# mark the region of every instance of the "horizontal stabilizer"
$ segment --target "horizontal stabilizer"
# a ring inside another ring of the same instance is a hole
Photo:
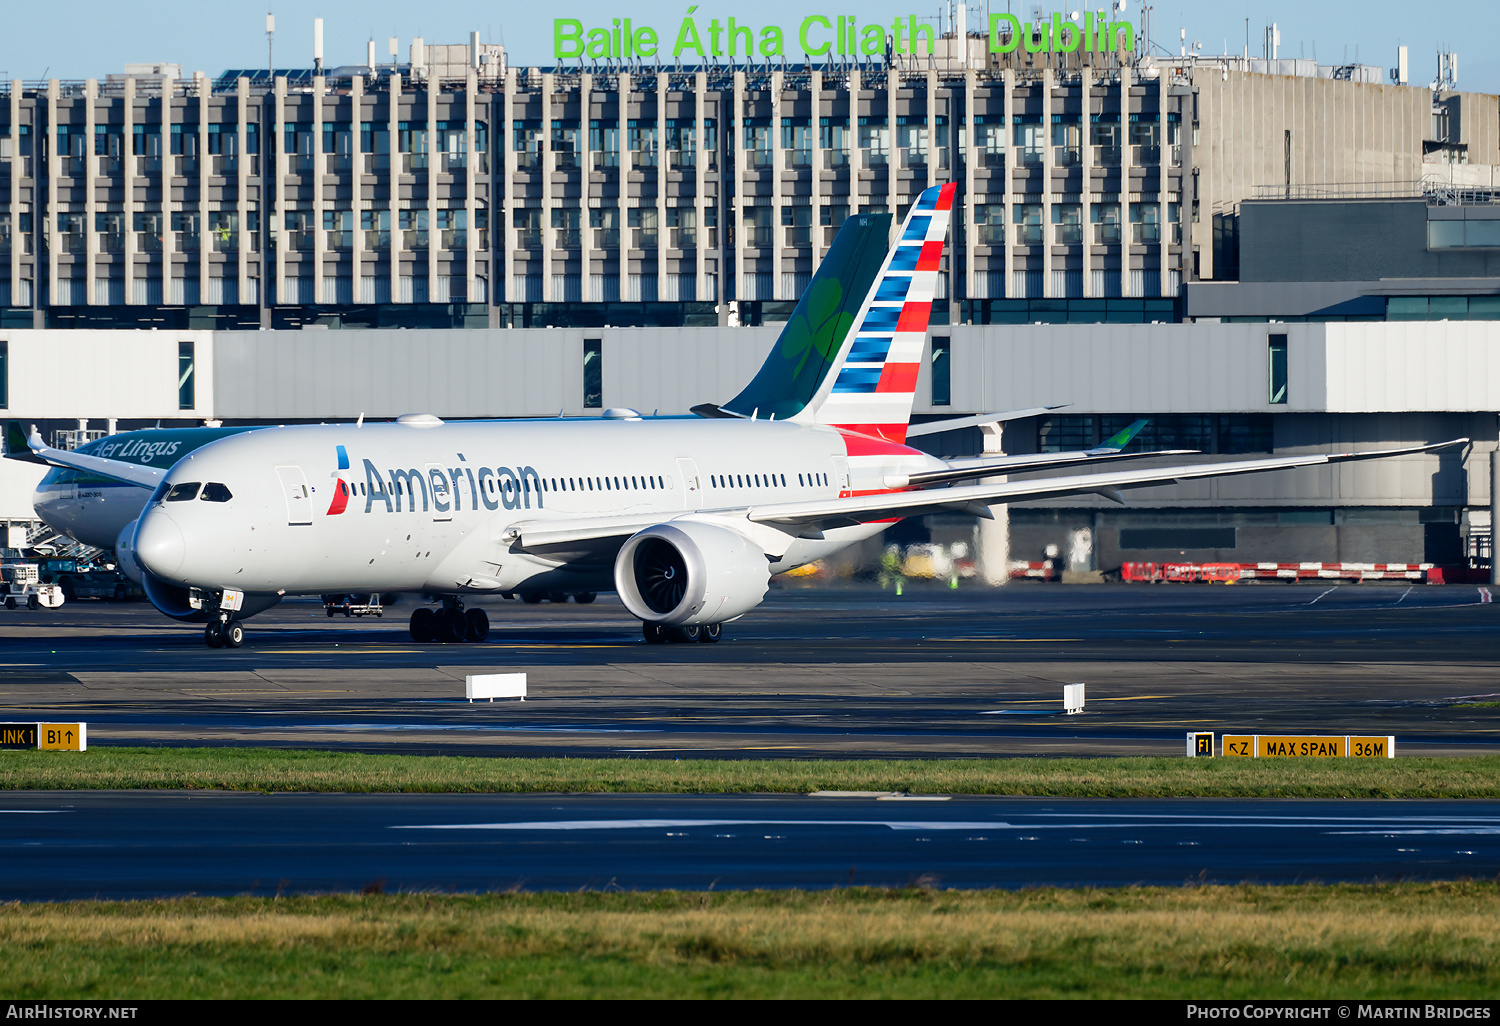
[[[910,437],[944,432],[993,423],[1005,422],[1039,415],[1063,408],[1071,404],[1062,404],[1027,409],[940,420],[909,425],[905,436]]]

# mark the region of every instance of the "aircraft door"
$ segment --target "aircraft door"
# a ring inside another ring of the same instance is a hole
[[[683,509],[694,510],[701,508],[701,484],[695,460],[688,458],[677,458],[676,462],[679,474],[683,482]]]
[[[453,517],[454,495],[443,467],[436,463],[427,463],[426,467],[428,483],[432,493],[432,517],[435,522],[451,521]]]
[[[833,460],[835,482],[839,488],[841,496],[849,493],[851,488],[850,470],[847,458],[835,456]]]
[[[276,470],[287,505],[289,525],[310,525],[312,521],[312,507],[311,494],[303,470],[298,466],[277,466]]]

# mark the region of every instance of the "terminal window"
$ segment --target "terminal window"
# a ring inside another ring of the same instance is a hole
[[[195,406],[194,383],[195,370],[194,363],[194,343],[190,341],[180,341],[179,346],[178,377],[179,410],[192,410]]]
[[[1287,404],[1288,370],[1288,336],[1284,334],[1273,334],[1268,337],[1268,400],[1271,405]]]
[[[602,341],[598,339],[585,339],[583,353],[583,406],[587,409],[602,408]]]

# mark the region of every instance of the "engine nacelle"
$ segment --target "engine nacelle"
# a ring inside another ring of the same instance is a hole
[[[627,610],[643,620],[669,626],[691,626],[724,622],[746,613],[762,601],[769,585],[769,564],[763,551],[746,537],[728,528],[695,521],[678,521],[652,526],[632,536],[622,547],[615,562],[615,586]]]
[[[139,520],[132,520],[120,532],[116,540],[115,550],[117,565],[125,575],[137,584],[143,584],[143,569],[135,559],[134,548],[134,540]]]

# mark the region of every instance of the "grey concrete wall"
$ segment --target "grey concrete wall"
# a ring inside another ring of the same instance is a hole
[[[1240,282],[1374,281],[1383,278],[1500,277],[1500,250],[1484,249],[1427,250],[1428,207],[1424,199],[1400,200],[1276,202],[1245,202],[1241,207]]]

